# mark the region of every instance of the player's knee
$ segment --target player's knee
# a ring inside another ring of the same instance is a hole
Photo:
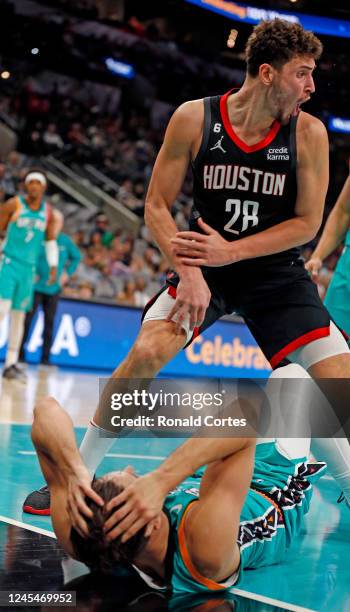
[[[137,340],[135,344],[130,353],[129,358],[132,362],[134,366],[141,366],[148,365],[152,369],[157,369],[157,367],[161,366],[165,358],[164,350],[157,345],[154,337],[144,337]]]
[[[38,399],[34,407],[34,419],[40,416],[40,415],[43,411],[47,411],[53,403],[57,404],[53,397],[49,396],[42,398]]]

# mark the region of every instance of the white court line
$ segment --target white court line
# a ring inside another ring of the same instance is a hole
[[[0,521],[19,527],[50,537],[56,539],[56,538],[55,534],[51,531],[30,525],[30,524],[25,523],[0,515]]]
[[[289,603],[284,602],[277,599],[272,598],[237,588],[233,588],[233,593],[248,599],[252,599],[253,600],[258,601],[280,607],[284,609],[289,610],[293,612],[316,612],[315,610],[296,605]]]
[[[161,461],[166,459],[168,457],[162,456],[142,455],[136,454],[132,454],[112,453],[108,453],[104,456],[111,458],[121,458],[136,459],[157,460]],[[36,455],[36,451],[18,451],[18,454],[27,455]]]
[[[245,598],[277,606],[283,609],[295,612],[316,612],[308,608],[286,603],[276,599],[249,592],[242,589],[234,588],[234,593]],[[53,539],[56,539],[56,535],[51,531],[31,525],[0,515],[0,521],[14,526],[26,529],[30,531],[44,535]]]
[[[277,606],[283,609],[295,612],[315,612],[314,610],[288,603],[272,598],[254,593],[249,592],[242,589],[234,588],[234,593],[245,598]],[[0,515],[0,521],[18,527],[47,536],[53,539],[57,539],[54,533],[48,530],[37,527]]]
[[[292,612],[315,612],[314,610],[307,608],[284,602],[279,600],[240,589],[234,588],[233,590],[236,594],[245,598],[281,607],[282,609],[289,610]],[[50,537],[55,538],[55,536],[52,532],[10,519],[0,516],[0,521],[2,521],[40,533],[41,533]],[[144,455],[113,453],[107,453],[106,457],[155,460],[163,460],[167,457]],[[18,454],[27,455],[36,455],[36,451],[18,451]]]

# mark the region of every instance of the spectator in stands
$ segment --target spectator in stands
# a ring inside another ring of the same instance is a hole
[[[85,232],[82,230],[78,230],[73,234],[72,238],[76,245],[81,249],[85,248],[86,246],[86,241]]]
[[[114,299],[121,289],[120,282],[116,277],[111,276],[109,266],[110,265],[106,264],[101,267],[100,273],[100,277],[96,283],[94,291],[94,297],[104,299]]]
[[[13,149],[8,155],[6,163],[7,170],[10,176],[16,181],[20,180],[23,176],[23,174],[26,168],[26,161],[25,157],[17,151]]]
[[[84,145],[88,146],[89,144],[89,140],[84,134],[82,126],[79,122],[74,122],[71,126],[67,136],[70,143],[75,146]]]
[[[144,308],[151,298],[153,294],[147,292],[145,276],[142,274],[140,274],[135,277],[135,293],[134,291],[135,299],[135,305],[139,307]]]
[[[117,197],[120,202],[132,210],[137,209],[144,204],[135,196],[134,191],[134,186],[132,180],[129,178],[125,178],[122,182],[119,190],[117,194]]]
[[[135,296],[136,286],[135,282],[133,278],[128,278],[130,279],[125,279],[124,284],[123,290],[117,295],[117,302],[124,305],[135,306],[137,305]]]
[[[9,172],[4,164],[0,162],[0,188],[5,194],[5,199],[9,199],[9,198],[13,197],[16,192],[15,182],[12,175]]]
[[[103,246],[108,247],[110,246],[112,241],[114,238],[114,233],[109,230],[109,222],[108,218],[105,214],[101,213],[96,216],[95,222],[95,226],[90,235],[90,243],[93,244],[94,242],[93,236],[96,234],[100,235],[100,242]]]
[[[117,277],[121,277],[130,276],[131,272],[131,268],[124,262],[125,249],[119,238],[115,238],[112,243],[112,247],[109,253],[110,267],[110,271],[111,275]]]
[[[78,266],[76,272],[75,277],[78,283],[88,283],[94,287],[99,279],[100,275],[99,271],[96,269],[93,255],[92,255],[88,249],[83,256],[83,259]]]
[[[62,149],[64,146],[63,140],[60,135],[57,131],[57,127],[55,123],[52,122],[47,125],[46,129],[43,134],[42,139],[46,146],[48,152],[53,152],[58,149]]]
[[[90,300],[93,296],[93,287],[90,283],[86,282],[82,282],[79,286],[78,291],[75,296],[76,297],[83,300]]]

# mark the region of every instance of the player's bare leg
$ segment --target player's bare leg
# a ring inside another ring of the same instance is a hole
[[[114,379],[151,379],[155,377],[165,364],[169,362],[183,347],[187,341],[185,331],[176,334],[175,323],[159,320],[144,322],[137,338],[132,348],[124,360],[114,371],[111,378]],[[102,426],[104,409],[102,404],[100,403],[93,418],[94,425]]]
[[[350,353],[345,353],[329,357],[318,362],[311,366],[308,370],[310,374],[313,378],[350,378]]]

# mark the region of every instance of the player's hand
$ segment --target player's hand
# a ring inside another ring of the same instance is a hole
[[[57,278],[57,268],[55,267],[51,267],[49,277],[47,283],[49,285],[51,285],[55,283]]]
[[[233,262],[232,247],[232,243],[226,240],[215,230],[199,218],[197,222],[199,227],[206,233],[204,235],[197,232],[189,231],[178,232],[175,238],[171,239],[174,255],[180,258],[181,263],[191,266],[202,266],[219,267],[227,265]]]
[[[123,543],[128,540],[161,512],[165,498],[168,492],[162,481],[156,472],[152,472],[137,479],[121,493],[106,504],[105,511],[107,515],[112,512],[111,515],[105,523],[104,530],[107,534],[106,538],[111,541],[120,536]],[[145,536],[149,535],[146,527]]]
[[[316,281],[320,270],[322,266],[322,260],[319,258],[315,257],[311,257],[305,265],[305,268],[309,273],[312,279],[312,280]]]
[[[67,508],[68,513],[72,526],[79,532],[82,537],[86,537],[89,535],[89,531],[86,518],[92,518],[93,513],[86,503],[85,497],[88,497],[98,505],[103,506],[105,501],[91,488],[91,477],[88,471],[84,466],[78,469],[68,477],[68,485]]]
[[[69,280],[69,278],[68,274],[64,271],[63,270],[60,280],[60,286],[63,287],[66,285]]]
[[[177,287],[176,298],[173,306],[165,320],[172,321],[175,316],[175,330],[177,334],[181,333],[183,323],[188,315],[190,319],[190,330],[201,326],[205,318],[206,311],[210,302],[211,297],[211,293],[200,269],[198,268],[188,268],[188,270],[180,274],[180,280]]]

